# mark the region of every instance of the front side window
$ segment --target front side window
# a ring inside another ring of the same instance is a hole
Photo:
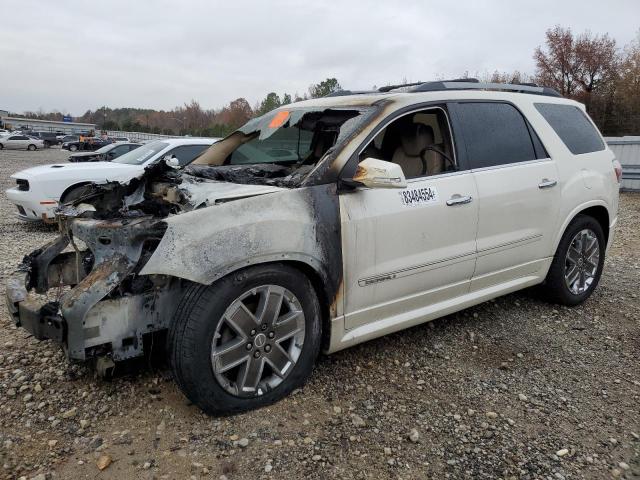
[[[536,103],[535,107],[550,125],[570,151],[574,154],[580,154],[594,152],[604,150],[605,146],[599,134],[582,110],[576,106],[571,105],[540,103]]]
[[[171,151],[166,155],[173,156],[177,158],[180,166],[184,166],[190,163],[202,153],[209,145],[183,145],[177,147]]]
[[[469,165],[473,169],[482,168],[535,160],[537,157],[531,132],[522,114],[512,105],[506,103],[492,102],[470,102],[457,104],[457,108],[462,136],[465,142]]]
[[[376,135],[362,151],[359,156],[359,161],[369,158],[375,158],[399,164],[402,168],[404,175],[408,179],[434,175],[457,170],[452,144],[448,120],[443,108],[431,108],[404,115],[391,122]]]

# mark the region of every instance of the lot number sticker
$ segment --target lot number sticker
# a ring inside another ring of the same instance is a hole
[[[403,206],[414,206],[434,203],[438,203],[438,195],[436,189],[431,187],[425,187],[421,188],[407,189],[399,192]]]

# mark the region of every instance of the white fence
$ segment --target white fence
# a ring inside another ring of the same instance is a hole
[[[107,130],[106,132],[109,137],[127,137],[133,141],[144,141],[164,139],[171,138],[182,138],[181,136],[175,135],[166,135],[149,133],[139,132],[117,131]],[[103,132],[103,130],[99,130],[95,133],[99,134]]]
[[[621,164],[623,169],[621,189],[626,190],[640,191],[640,136],[627,136],[623,137],[606,137],[605,139],[609,147],[613,152],[618,160]]]

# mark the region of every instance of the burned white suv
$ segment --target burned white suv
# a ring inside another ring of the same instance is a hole
[[[581,104],[561,98],[552,90],[536,86],[483,84],[468,80],[433,82],[371,92],[344,92],[283,107],[250,122],[213,146],[182,172],[165,163],[153,165],[133,180],[96,185],[58,210],[60,237],[27,256],[7,284],[8,306],[16,322],[38,338],[60,342],[71,360],[95,360],[100,372],[117,362],[144,354],[153,339],[166,334],[167,352],[178,384],[188,398],[208,413],[236,412],[269,404],[299,387],[310,374],[319,350],[329,353],[430,320],[516,290],[540,284],[548,300],[572,306],[583,302],[597,286],[616,222],[620,168]]]

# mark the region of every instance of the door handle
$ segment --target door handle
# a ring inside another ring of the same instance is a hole
[[[473,197],[469,196],[462,196],[458,194],[454,194],[450,199],[446,201],[447,206],[452,206],[471,203]]]
[[[549,188],[554,187],[557,183],[557,181],[555,180],[550,180],[546,178],[539,183],[538,188],[541,189]]]

